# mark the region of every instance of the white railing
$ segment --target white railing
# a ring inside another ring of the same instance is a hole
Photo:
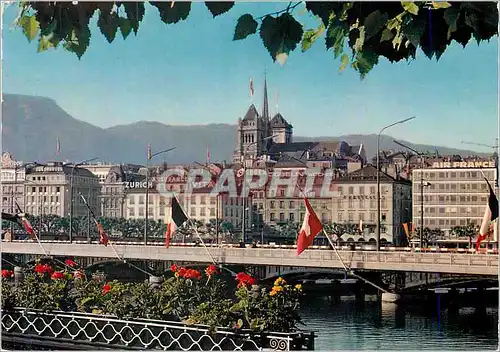
[[[2,310],[1,323],[3,342],[8,341],[15,337],[27,340],[24,344],[29,345],[33,338],[37,339],[39,345],[47,344],[82,343],[89,347],[121,348],[147,350],[212,350],[233,351],[270,349],[287,351],[299,349],[314,349],[314,334],[301,332],[283,333],[254,333],[247,331],[235,332],[228,329],[218,329],[211,331],[207,326],[197,325],[187,325],[175,322],[141,319],[125,320],[110,316],[83,313],[67,312],[46,312],[26,310],[18,308],[13,310]]]

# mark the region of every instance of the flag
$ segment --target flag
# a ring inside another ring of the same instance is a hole
[[[165,235],[165,245],[168,249],[170,242],[171,238],[177,229],[189,219],[182,209],[176,197],[172,197],[171,210],[171,219],[167,227]]]
[[[483,218],[476,243],[476,250],[478,250],[480,246],[482,241],[491,236],[493,232],[490,227],[492,222],[498,218],[499,212],[498,200],[488,180],[485,177],[489,190],[489,194],[488,201]]]
[[[94,218],[94,221],[98,230],[99,236],[99,243],[105,246],[107,246],[109,241],[109,239],[102,225]]]
[[[252,99],[254,95],[254,91],[253,78],[250,78],[250,86],[249,84],[250,91],[250,95]]]
[[[56,154],[60,154],[60,142],[59,137],[57,137],[56,142]]]
[[[2,212],[1,215],[1,219],[4,220],[17,223],[23,226],[25,230],[30,236],[32,239],[36,238],[36,235],[34,230],[30,223],[27,219],[24,213],[19,213],[14,215]]]
[[[210,150],[208,145],[207,144],[207,149],[206,154],[207,152],[206,156],[207,160],[207,164],[210,164],[210,155],[211,157],[210,152]]]
[[[147,159],[150,160],[152,159],[152,157],[151,144],[148,144],[147,155]]]
[[[409,237],[409,234],[408,223],[403,223],[402,226],[403,224],[404,231],[408,240]]]
[[[313,210],[307,198],[304,198],[304,202],[306,207],[306,211],[303,223],[298,235],[297,244],[297,255],[299,255],[312,244],[314,239],[323,229],[322,223],[321,222]]]

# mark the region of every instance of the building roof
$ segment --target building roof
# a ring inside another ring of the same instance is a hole
[[[347,182],[358,181],[376,181],[377,175],[377,168],[372,165],[367,165],[367,166],[352,172],[343,177],[340,178],[339,181]],[[379,177],[381,182],[401,182],[410,183],[405,180],[397,180],[388,174],[380,170]]]
[[[98,177],[90,171],[82,166],[83,167],[77,167],[73,169],[73,165],[65,165],[59,162],[52,162],[45,165],[37,165],[27,170],[27,174],[40,173],[63,173],[66,175],[70,175],[72,174],[76,176],[82,177],[86,177],[98,179]]]
[[[274,128],[292,128],[292,125],[287,122],[283,116],[279,113],[277,113],[271,120],[271,127]]]
[[[259,116],[258,112],[254,104],[252,104],[247,111],[244,118],[243,117],[243,121],[251,121],[256,120],[260,117]]]

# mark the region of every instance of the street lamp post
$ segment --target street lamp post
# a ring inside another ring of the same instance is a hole
[[[89,162],[94,161],[98,159],[98,157],[96,157],[89,159],[85,160],[73,165],[72,168],[70,182],[70,204],[69,225],[69,242],[72,243],[73,237],[73,215],[74,203],[73,186],[74,172],[76,168],[80,166]]]
[[[429,183],[425,183],[423,175],[425,166],[425,162],[424,155],[416,150],[398,141],[394,140],[394,143],[413,152],[420,157],[421,164],[420,185],[420,195],[421,199],[420,206],[421,213],[420,220],[420,235],[419,242],[420,248],[423,248],[423,244],[424,220],[424,187],[430,185]]]
[[[376,238],[377,246],[377,250],[380,250],[381,223],[381,209],[380,211],[381,206],[380,183],[380,138],[382,133],[386,130],[393,126],[405,123],[416,118],[415,116],[408,118],[404,119],[391,124],[384,127],[379,131],[377,138],[377,146],[376,163],[377,171],[376,175],[377,193],[377,234]]]
[[[150,155],[149,154],[147,158],[146,169],[146,184],[145,205],[145,215],[144,236],[144,245],[147,245],[148,227],[148,217],[149,203],[148,205],[149,199],[149,161],[156,156],[162,154],[166,153],[173,150],[177,148],[176,146],[171,148],[154,153]]]
[[[262,140],[252,142],[248,144],[244,150],[243,156],[243,178],[242,191],[245,189],[246,185],[246,155],[248,150],[250,146],[257,144],[257,143],[266,141],[278,136],[279,135],[273,135],[260,139]],[[247,210],[246,205],[246,197],[242,197],[242,205],[243,209],[242,220],[242,236],[241,243],[244,247],[246,235],[246,214]]]

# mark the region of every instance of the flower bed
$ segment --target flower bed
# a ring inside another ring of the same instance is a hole
[[[79,320],[92,319],[94,326],[98,320],[104,326],[117,325],[113,331],[123,331],[117,327],[124,323],[132,337],[139,333],[129,326],[143,326],[137,331],[144,331],[144,324],[148,324],[149,337],[134,338],[141,348],[182,349],[199,349],[199,339],[205,336],[211,337],[202,349],[208,348],[211,342],[219,346],[225,335],[236,341],[231,349],[254,348],[295,349],[312,348],[311,336],[298,330],[300,319],[298,312],[299,302],[302,292],[300,285],[290,286],[281,278],[277,279],[271,289],[258,286],[256,280],[246,273],[236,275],[236,288],[232,289],[222,279],[217,267],[210,265],[202,272],[172,265],[173,276],[158,284],[107,282],[96,276],[89,280],[83,271],[77,269],[74,261],[66,261],[67,269],[74,266],[75,270],[64,270],[48,264],[38,263],[32,272],[28,272],[23,280],[16,286],[12,284],[13,272],[2,271],[2,327],[4,332],[18,331],[23,334],[28,333],[19,329],[19,321],[25,320],[29,326],[29,317],[51,317],[48,321],[39,318],[38,325],[58,320],[57,326],[63,326],[65,319],[69,321],[77,316]],[[188,331],[192,343],[177,344],[182,338],[172,335],[173,327]],[[170,348],[161,340],[166,338],[166,330],[175,346]],[[126,339],[118,338],[118,345],[130,346]],[[86,334],[77,334],[79,339],[94,341]],[[253,347],[242,342],[252,340]],[[38,334],[35,328],[30,334]],[[65,328],[66,334],[72,329]],[[16,307],[22,307],[23,313]],[[278,336],[278,340],[269,338]]]

